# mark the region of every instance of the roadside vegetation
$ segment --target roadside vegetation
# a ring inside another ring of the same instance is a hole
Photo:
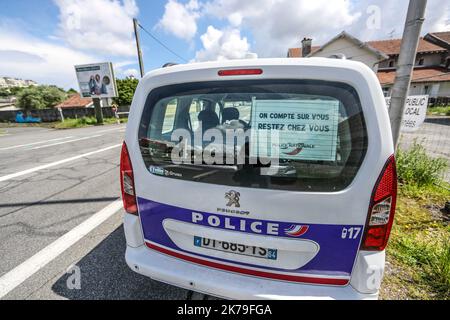
[[[32,87],[25,88],[18,92],[17,97],[17,107],[23,110],[29,111],[34,110],[42,109],[51,108],[60,103],[66,99],[68,95],[64,90],[59,88],[55,86],[30,86]]]
[[[432,107],[428,108],[428,112],[427,110],[428,115],[445,116],[450,116],[450,105],[448,106]]]
[[[419,144],[415,143],[408,151],[399,150],[397,154],[397,166],[399,182],[399,190],[395,220],[387,250],[387,258],[386,271],[380,296],[384,299],[450,299],[450,215],[444,209],[446,201],[450,201],[450,185],[442,180],[442,175],[448,165],[446,159],[435,159],[427,156],[425,149]]]
[[[118,92],[118,97],[114,98],[113,97],[114,102],[120,106],[127,106],[131,105],[133,97],[139,82],[137,79],[133,78],[126,78],[124,79],[116,79],[116,83]]]
[[[81,117],[83,118],[71,119],[67,119],[66,118],[64,122],[55,122],[51,127],[58,129],[63,129],[78,128],[90,126],[97,125],[97,121],[95,117]],[[104,118],[104,124],[114,124],[118,123],[116,118]],[[126,123],[127,121],[126,117],[125,119],[120,119],[121,124],[122,123]]]

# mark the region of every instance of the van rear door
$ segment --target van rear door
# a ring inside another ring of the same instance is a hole
[[[310,63],[288,66],[262,65],[246,69],[261,70],[260,74],[221,74],[222,69],[207,67],[201,70],[170,71],[162,76],[155,76],[146,96],[141,98],[143,106],[139,129],[132,144],[137,199],[143,234],[148,248],[180,259],[222,270],[271,279],[319,284],[344,285],[348,283],[360,247],[373,187],[387,159],[392,153],[392,143],[385,140],[380,122],[386,115],[375,107],[383,99],[379,86],[373,89],[376,79],[366,68],[338,66],[333,62],[331,67]],[[191,80],[180,83],[180,78]]]

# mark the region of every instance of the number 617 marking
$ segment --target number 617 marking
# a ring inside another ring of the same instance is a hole
[[[348,228],[344,227],[342,230],[341,238],[344,239],[357,239],[358,236],[361,230],[361,227],[352,227]]]

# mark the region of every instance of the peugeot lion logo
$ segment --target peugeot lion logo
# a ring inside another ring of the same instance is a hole
[[[225,193],[225,199],[229,200],[227,201],[229,202],[225,205],[228,207],[234,206],[238,208],[239,206],[240,208],[239,198],[240,200],[240,193],[236,191],[232,190],[229,190],[231,191]]]

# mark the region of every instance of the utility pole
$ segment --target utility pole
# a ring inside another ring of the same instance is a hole
[[[139,23],[137,19],[135,18],[133,18],[134,31],[135,35],[137,50],[138,57],[139,63],[141,79],[143,77],[145,73],[144,71],[144,67],[143,63],[141,47],[140,48],[139,29]]]
[[[407,97],[411,80],[421,29],[424,21],[424,17],[427,0],[410,0],[403,35],[396,73],[396,77],[393,85],[389,115],[391,124],[394,146],[397,149],[405,104]]]

